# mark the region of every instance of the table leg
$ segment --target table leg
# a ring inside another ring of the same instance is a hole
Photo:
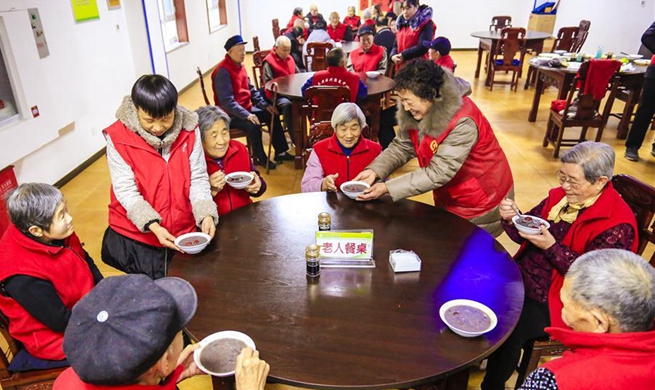
[[[366,104],[368,107],[368,111],[370,114],[370,132],[371,140],[378,143],[378,137],[380,126],[380,116],[381,114],[380,101],[379,97],[373,97],[367,99]]]
[[[303,167],[302,154],[304,149],[304,145],[306,145],[306,135],[304,131],[304,127],[302,121],[305,118],[302,118],[301,111],[302,101],[296,99],[292,101],[292,125],[294,133],[295,151],[295,156],[294,165],[295,169],[302,169]]]
[[[474,78],[479,78],[481,65],[482,57],[482,47],[480,43],[479,42],[478,51],[477,64],[475,72]]]
[[[212,380],[212,386],[213,390],[236,390],[235,376],[223,377],[211,376]]]
[[[491,67],[492,61],[495,61],[496,49],[496,40],[492,40],[492,44],[489,51],[489,55],[487,63],[487,70],[485,86],[490,86],[493,73],[491,70]]]
[[[540,101],[541,96],[545,87],[545,83],[541,76],[541,71],[538,69],[536,69],[537,74],[536,75],[536,85],[534,90],[534,94],[533,101],[531,109],[529,113],[528,120],[530,122],[536,122],[537,113]]]
[[[468,386],[469,376],[469,369],[467,368],[447,377],[445,381],[445,386],[442,388],[445,390],[466,390]]]

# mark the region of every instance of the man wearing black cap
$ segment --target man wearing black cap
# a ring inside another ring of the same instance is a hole
[[[132,274],[106,278],[74,306],[65,334],[63,348],[71,367],[62,373],[54,384],[53,390],[83,390],[118,389],[133,390],[176,389],[176,384],[184,379],[201,373],[194,361],[192,353],[200,344],[190,345],[183,349],[182,330],[194,315],[197,308],[197,296],[192,286],[181,278],[165,277],[154,281],[144,275]],[[257,352],[246,347],[241,353],[237,362],[236,373],[237,390],[262,390],[269,367],[266,362],[259,360]]]
[[[455,66],[454,60],[452,58],[449,54],[451,50],[451,43],[447,38],[443,37],[438,37],[432,41],[427,41],[423,42],[423,46],[429,48],[428,52],[431,60],[432,60],[438,65],[442,66],[442,67],[454,72]]]
[[[277,161],[288,160],[294,160],[293,156],[287,153],[288,147],[282,126],[276,109],[266,102],[250,81],[246,69],[243,65],[245,58],[245,43],[240,35],[236,35],[228,39],[224,47],[227,52],[224,60],[218,64],[212,74],[212,79],[215,104],[228,113],[231,127],[241,129],[246,132],[255,163],[265,167],[267,158],[262,143],[261,123],[270,123],[272,114],[274,118],[272,140],[273,147],[275,148]],[[275,170],[276,164],[271,163],[270,168]]]
[[[385,75],[387,67],[387,53],[385,48],[374,44],[374,40],[375,30],[373,26],[368,25],[364,25],[359,28],[358,34],[360,42],[360,47],[352,51],[348,57],[347,68],[350,71],[359,72],[378,71]]]

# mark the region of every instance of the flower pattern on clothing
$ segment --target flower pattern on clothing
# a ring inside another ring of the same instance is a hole
[[[516,390],[558,390],[558,388],[555,376],[551,371],[546,368],[542,367],[537,369],[527,376],[522,386]]]

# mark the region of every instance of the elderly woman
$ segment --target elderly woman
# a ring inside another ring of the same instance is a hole
[[[332,127],[335,131],[332,137],[319,141],[313,146],[301,184],[301,192],[331,191],[336,192],[342,183],[352,180],[354,176],[367,166],[381,151],[380,145],[361,136],[362,130],[366,123],[364,114],[355,103],[341,103],[334,111],[331,120]]]
[[[285,32],[289,32],[294,26],[295,28],[295,22],[298,20],[302,21],[304,27],[303,10],[301,7],[295,7],[293,11],[291,19],[289,21],[286,26],[285,31]]]
[[[551,328],[546,329],[549,334],[571,349],[560,359],[551,361],[530,374],[520,389],[525,390],[564,390],[568,389],[585,390],[605,389],[610,390],[655,390],[655,333],[653,319],[655,315],[655,270],[639,256],[624,250],[605,249],[590,252],[580,257],[568,270],[561,292],[561,298],[563,303],[562,320],[573,329]]]
[[[354,6],[349,6],[347,9],[347,16],[344,18],[343,23],[349,26],[354,30],[355,30],[360,26],[361,22],[360,17],[356,14],[356,10]]]
[[[423,46],[421,42],[428,41],[432,41],[436,31],[436,26],[432,20],[432,8],[426,5],[420,5],[418,0],[406,0],[402,2],[402,12],[397,21],[397,25],[396,42],[391,53],[391,59],[397,67],[402,66],[409,61],[418,58],[427,58],[428,49]],[[395,28],[391,27],[392,31]]]
[[[637,230],[635,218],[631,210],[612,186],[610,181],[613,171],[615,155],[611,147],[605,144],[593,142],[583,142],[574,147],[561,157],[562,164],[557,173],[560,185],[549,192],[548,197],[526,214],[540,217],[550,222],[550,229],[541,226],[541,234],[527,235],[518,231],[511,221],[516,214],[517,207],[512,200],[506,199],[501,203],[500,213],[505,231],[514,241],[522,245],[515,257],[523,277],[526,294],[525,303],[517,327],[504,344],[490,356],[486,375],[482,386],[483,390],[504,389],[505,382],[511,375],[519,358],[521,349],[526,341],[546,335],[543,330],[546,326],[566,327],[566,323],[562,322],[560,292],[564,276],[579,256],[592,250],[606,248],[629,249],[636,250],[638,242],[636,235]]]
[[[211,189],[211,193],[218,209],[219,216],[252,203],[251,197],[260,197],[266,190],[266,184],[250,158],[247,148],[242,143],[230,139],[229,126],[229,116],[222,110],[215,106],[206,106],[195,110],[199,118],[198,122],[205,156]],[[255,178],[245,189],[236,189],[226,184],[226,174],[240,171],[251,172]]]
[[[372,200],[388,193],[394,201],[433,190],[435,205],[471,221],[496,236],[502,233],[499,210],[500,202],[508,196],[513,198],[513,182],[510,167],[489,123],[474,103],[464,95],[470,93],[470,86],[430,60],[417,60],[404,67],[396,76],[396,87],[400,101],[397,114],[399,126],[398,134],[384,152],[355,179],[372,184],[378,179],[387,177],[414,157],[418,157],[419,169],[388,181],[376,184],[359,196],[359,200]]]

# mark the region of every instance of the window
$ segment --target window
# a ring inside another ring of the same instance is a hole
[[[225,4],[225,0],[206,0],[207,8],[208,19],[209,29],[210,33],[217,31],[220,27],[227,24],[226,9]]]
[[[178,47],[182,44],[188,42],[188,35],[186,21],[186,16],[184,4],[184,0],[158,0],[159,6],[159,13],[161,26],[164,39],[164,45],[167,52],[168,52]]]
[[[9,77],[8,71],[3,57],[2,48],[0,48],[0,128],[4,125],[19,119],[17,107]]]

